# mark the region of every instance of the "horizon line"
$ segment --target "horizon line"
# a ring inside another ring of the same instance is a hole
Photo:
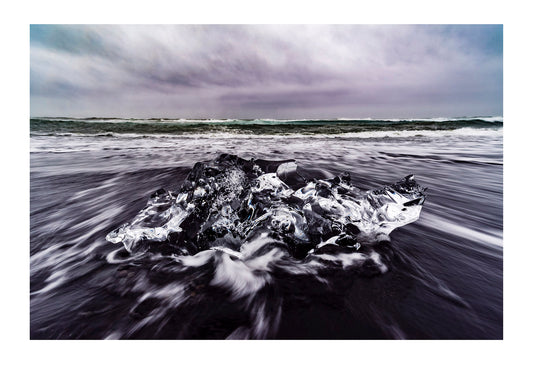
[[[280,121],[318,121],[322,120],[333,121],[367,120],[425,120],[448,119],[462,119],[469,118],[473,119],[480,118],[503,118],[503,115],[473,115],[451,116],[416,117],[381,117],[377,118],[369,117],[352,117],[324,118],[221,118],[211,117],[207,118],[199,117],[194,117],[190,118],[186,117],[132,117],[108,116],[98,116],[80,117],[59,115],[57,116],[30,116],[30,119],[73,119],[80,120],[99,119],[152,120],[201,120],[205,121],[214,120],[233,120],[252,121],[257,120]]]

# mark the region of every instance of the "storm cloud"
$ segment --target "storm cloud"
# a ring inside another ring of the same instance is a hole
[[[31,116],[97,116],[197,118],[262,118],[413,117],[503,115],[503,26],[497,25],[202,25],[30,25],[30,92]]]

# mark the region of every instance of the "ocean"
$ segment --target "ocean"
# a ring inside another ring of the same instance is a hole
[[[503,119],[499,117],[472,117],[468,118],[291,120],[255,119],[203,119],[31,118],[30,124],[30,339],[503,339]]]

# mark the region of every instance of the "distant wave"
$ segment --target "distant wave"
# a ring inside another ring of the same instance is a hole
[[[461,129],[441,130],[425,130],[419,131],[413,130],[385,131],[368,131],[333,134],[304,134],[300,133],[284,134],[252,134],[227,132],[209,133],[158,134],[120,133],[107,132],[95,134],[85,133],[63,132],[54,133],[52,132],[31,132],[31,136],[47,136],[109,138],[143,139],[147,138],[166,139],[178,138],[183,139],[202,139],[217,138],[222,139],[226,138],[231,139],[257,139],[290,138],[294,139],[303,138],[341,138],[346,139],[398,138],[428,137],[435,138],[450,136],[481,136],[502,133],[502,128],[459,128]]]
[[[368,121],[379,121],[402,122],[418,122],[422,121],[435,122],[445,122],[468,121],[472,121],[479,120],[487,122],[498,122],[503,123],[503,116],[479,116],[477,117],[447,117],[425,118],[367,118],[363,119],[353,118],[337,118],[337,120],[348,121],[357,121],[361,120]]]
[[[503,125],[503,117],[472,117],[468,118],[401,119],[303,119],[297,120],[253,119],[135,119],[109,118],[87,118],[83,119],[69,118],[31,118],[30,123],[31,135],[48,136],[89,135],[96,136],[137,135],[202,135],[223,134],[253,136],[329,135],[334,136],[370,137],[397,136],[405,131],[413,133],[441,131],[464,130],[488,130],[501,129]]]

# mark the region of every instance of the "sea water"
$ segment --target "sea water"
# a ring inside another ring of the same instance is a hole
[[[387,120],[281,120],[89,119],[37,118],[30,121],[30,331],[32,339],[103,339],[107,338],[206,339],[276,338],[281,339],[450,339],[501,339],[503,335],[503,263],[502,220],[503,119],[483,118]],[[395,195],[390,188],[414,174],[417,186],[412,198]],[[209,173],[214,181],[197,183]],[[404,205],[415,198],[414,206]]]

